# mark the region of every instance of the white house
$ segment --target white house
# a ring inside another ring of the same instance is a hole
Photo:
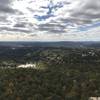
[[[100,97],[90,97],[89,100],[100,100]]]

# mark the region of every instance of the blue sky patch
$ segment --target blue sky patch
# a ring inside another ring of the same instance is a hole
[[[56,4],[54,4],[51,0],[49,5],[40,7],[40,8],[47,9],[48,9],[47,13],[46,14],[41,16],[39,15],[35,15],[34,18],[35,18],[39,21],[42,21],[47,19],[51,17],[54,17],[54,12],[52,11],[55,11],[59,8],[63,7],[63,4],[60,2],[59,2]]]
[[[91,29],[92,28],[100,27],[100,21],[98,22],[96,22],[90,25],[87,25],[79,27],[78,28],[77,30],[80,31],[87,31]]]

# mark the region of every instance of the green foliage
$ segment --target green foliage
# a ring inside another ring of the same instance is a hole
[[[18,50],[13,53],[18,52],[19,56],[16,54],[9,55],[9,58],[4,58],[5,54],[0,60],[0,100],[88,100],[89,97],[94,96],[100,96],[100,55],[100,51],[99,50],[83,49],[76,49],[56,48],[39,48],[35,50],[33,48],[27,49],[23,48],[25,49],[21,49],[20,48],[21,52]],[[38,70],[33,68],[25,68],[27,69],[21,68],[17,68],[18,65],[21,64],[27,63],[28,62],[36,63]],[[8,65],[12,67],[8,69]],[[90,51],[91,52],[93,53],[91,55]],[[7,51],[6,54],[8,54]]]

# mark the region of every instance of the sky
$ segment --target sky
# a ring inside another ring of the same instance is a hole
[[[0,41],[100,41],[100,0],[0,0]]]

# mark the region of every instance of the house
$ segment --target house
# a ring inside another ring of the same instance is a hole
[[[90,97],[89,100],[100,100],[100,97]]]

